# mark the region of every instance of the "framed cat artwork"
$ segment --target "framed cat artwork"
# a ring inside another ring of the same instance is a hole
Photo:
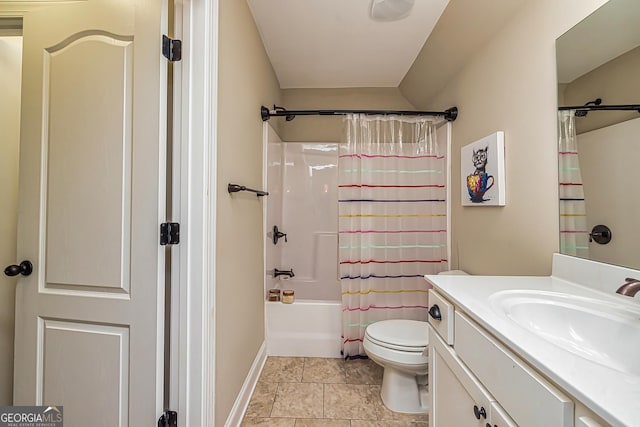
[[[463,206],[502,206],[506,205],[504,145],[504,131],[499,131],[462,147],[461,152],[461,198]]]

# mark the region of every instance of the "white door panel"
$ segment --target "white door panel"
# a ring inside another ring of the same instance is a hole
[[[129,362],[129,329],[124,327],[46,320],[41,319],[38,323],[40,346],[46,350],[38,364],[43,370],[39,377],[47,380],[40,386],[43,402],[52,402],[64,396],[65,404],[64,419],[65,425],[87,425],[87,420],[96,420],[96,414],[100,414],[100,420],[91,425],[128,426]],[[72,382],[67,376],[71,371],[75,374]],[[69,358],[69,352],[83,357]],[[98,360],[108,362],[95,365]],[[100,398],[88,398],[88,396],[100,396]]]
[[[43,171],[47,176],[47,186],[42,188],[42,205],[45,211],[44,220],[46,257],[40,260],[40,268],[46,270],[44,287],[50,291],[57,289],[77,290],[88,287],[98,292],[129,293],[129,283],[131,196],[131,106],[133,83],[133,40],[118,40],[115,35],[86,33],[71,42],[67,41],[44,52],[44,94],[49,94],[44,120],[50,124],[43,137]],[[82,91],[82,98],[66,96],[77,90]]]
[[[164,217],[165,191],[166,64],[159,51],[166,5],[152,0],[90,0],[82,2],[47,5],[24,15],[24,42],[18,245],[18,258],[33,261],[34,274],[20,279],[17,287],[14,392],[14,404],[64,405],[65,426],[154,426],[162,409],[163,363],[164,249],[159,246],[158,227]]]

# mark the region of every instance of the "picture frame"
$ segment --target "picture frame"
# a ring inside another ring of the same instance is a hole
[[[462,206],[506,206],[505,178],[505,158],[504,131],[498,131],[490,135],[462,147],[461,152],[461,196]]]

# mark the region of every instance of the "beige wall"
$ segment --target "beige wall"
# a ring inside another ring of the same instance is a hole
[[[562,84],[558,84],[558,90],[557,88],[558,98],[558,105],[561,106],[567,105],[565,102],[564,90],[565,91],[567,87],[566,83]]]
[[[612,105],[619,104],[640,104],[640,51],[640,46],[608,62],[564,86],[562,105],[582,105],[597,98],[602,98],[604,104]],[[585,118],[576,118],[576,130],[578,134],[601,128],[628,120],[640,117],[636,111],[599,111],[590,113]]]
[[[471,58],[477,55],[490,39],[502,29],[518,9],[531,0],[491,0],[487,1],[469,0],[449,0],[448,5],[415,60],[412,66],[403,79],[401,86],[403,92],[409,101],[418,106],[428,104],[428,100],[432,99]]]
[[[0,180],[2,200],[0,211],[0,264],[2,270],[6,265],[16,264],[18,175],[20,115],[20,102],[22,41],[22,37],[0,37],[0,95],[0,127],[2,134],[0,141]],[[16,279],[7,277],[0,273],[0,406],[11,405],[13,401],[13,360],[14,338],[14,312]]]
[[[216,400],[215,405],[216,427],[224,424],[264,338],[263,261],[262,199],[248,193],[227,194],[227,184],[231,182],[259,189],[262,182],[262,122],[260,116],[260,106],[281,102],[278,82],[266,55],[246,2],[235,0],[221,0],[219,12],[219,48],[217,185],[216,294]],[[275,124],[279,119],[271,119]]]
[[[488,43],[474,54],[433,99],[412,100],[417,107],[439,109],[457,105],[460,111],[459,119],[452,126],[452,250],[453,266],[477,274],[502,275],[545,275],[551,272],[551,254],[558,250],[558,207],[556,130],[557,86],[555,66],[555,39],[605,2],[605,0],[537,0],[526,3]],[[499,130],[505,130],[507,206],[503,207],[461,207],[460,190],[460,147]],[[416,83],[405,82],[399,87],[405,95],[417,91]],[[446,50],[438,53],[446,58]]]
[[[286,89],[282,91],[282,106],[289,110],[324,109],[338,110],[343,109],[380,109],[415,110],[414,106],[407,101],[397,88],[347,88],[345,89]],[[339,142],[342,135],[342,120],[340,116],[298,116],[291,122],[282,122],[280,136],[284,141],[295,142]]]

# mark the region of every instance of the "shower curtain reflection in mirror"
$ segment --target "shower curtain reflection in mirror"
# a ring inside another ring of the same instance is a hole
[[[583,183],[580,170],[575,122],[575,110],[558,111],[559,159],[559,195],[560,217],[560,253],[588,258],[589,254],[588,240],[589,232],[587,228],[586,207],[584,195]]]

